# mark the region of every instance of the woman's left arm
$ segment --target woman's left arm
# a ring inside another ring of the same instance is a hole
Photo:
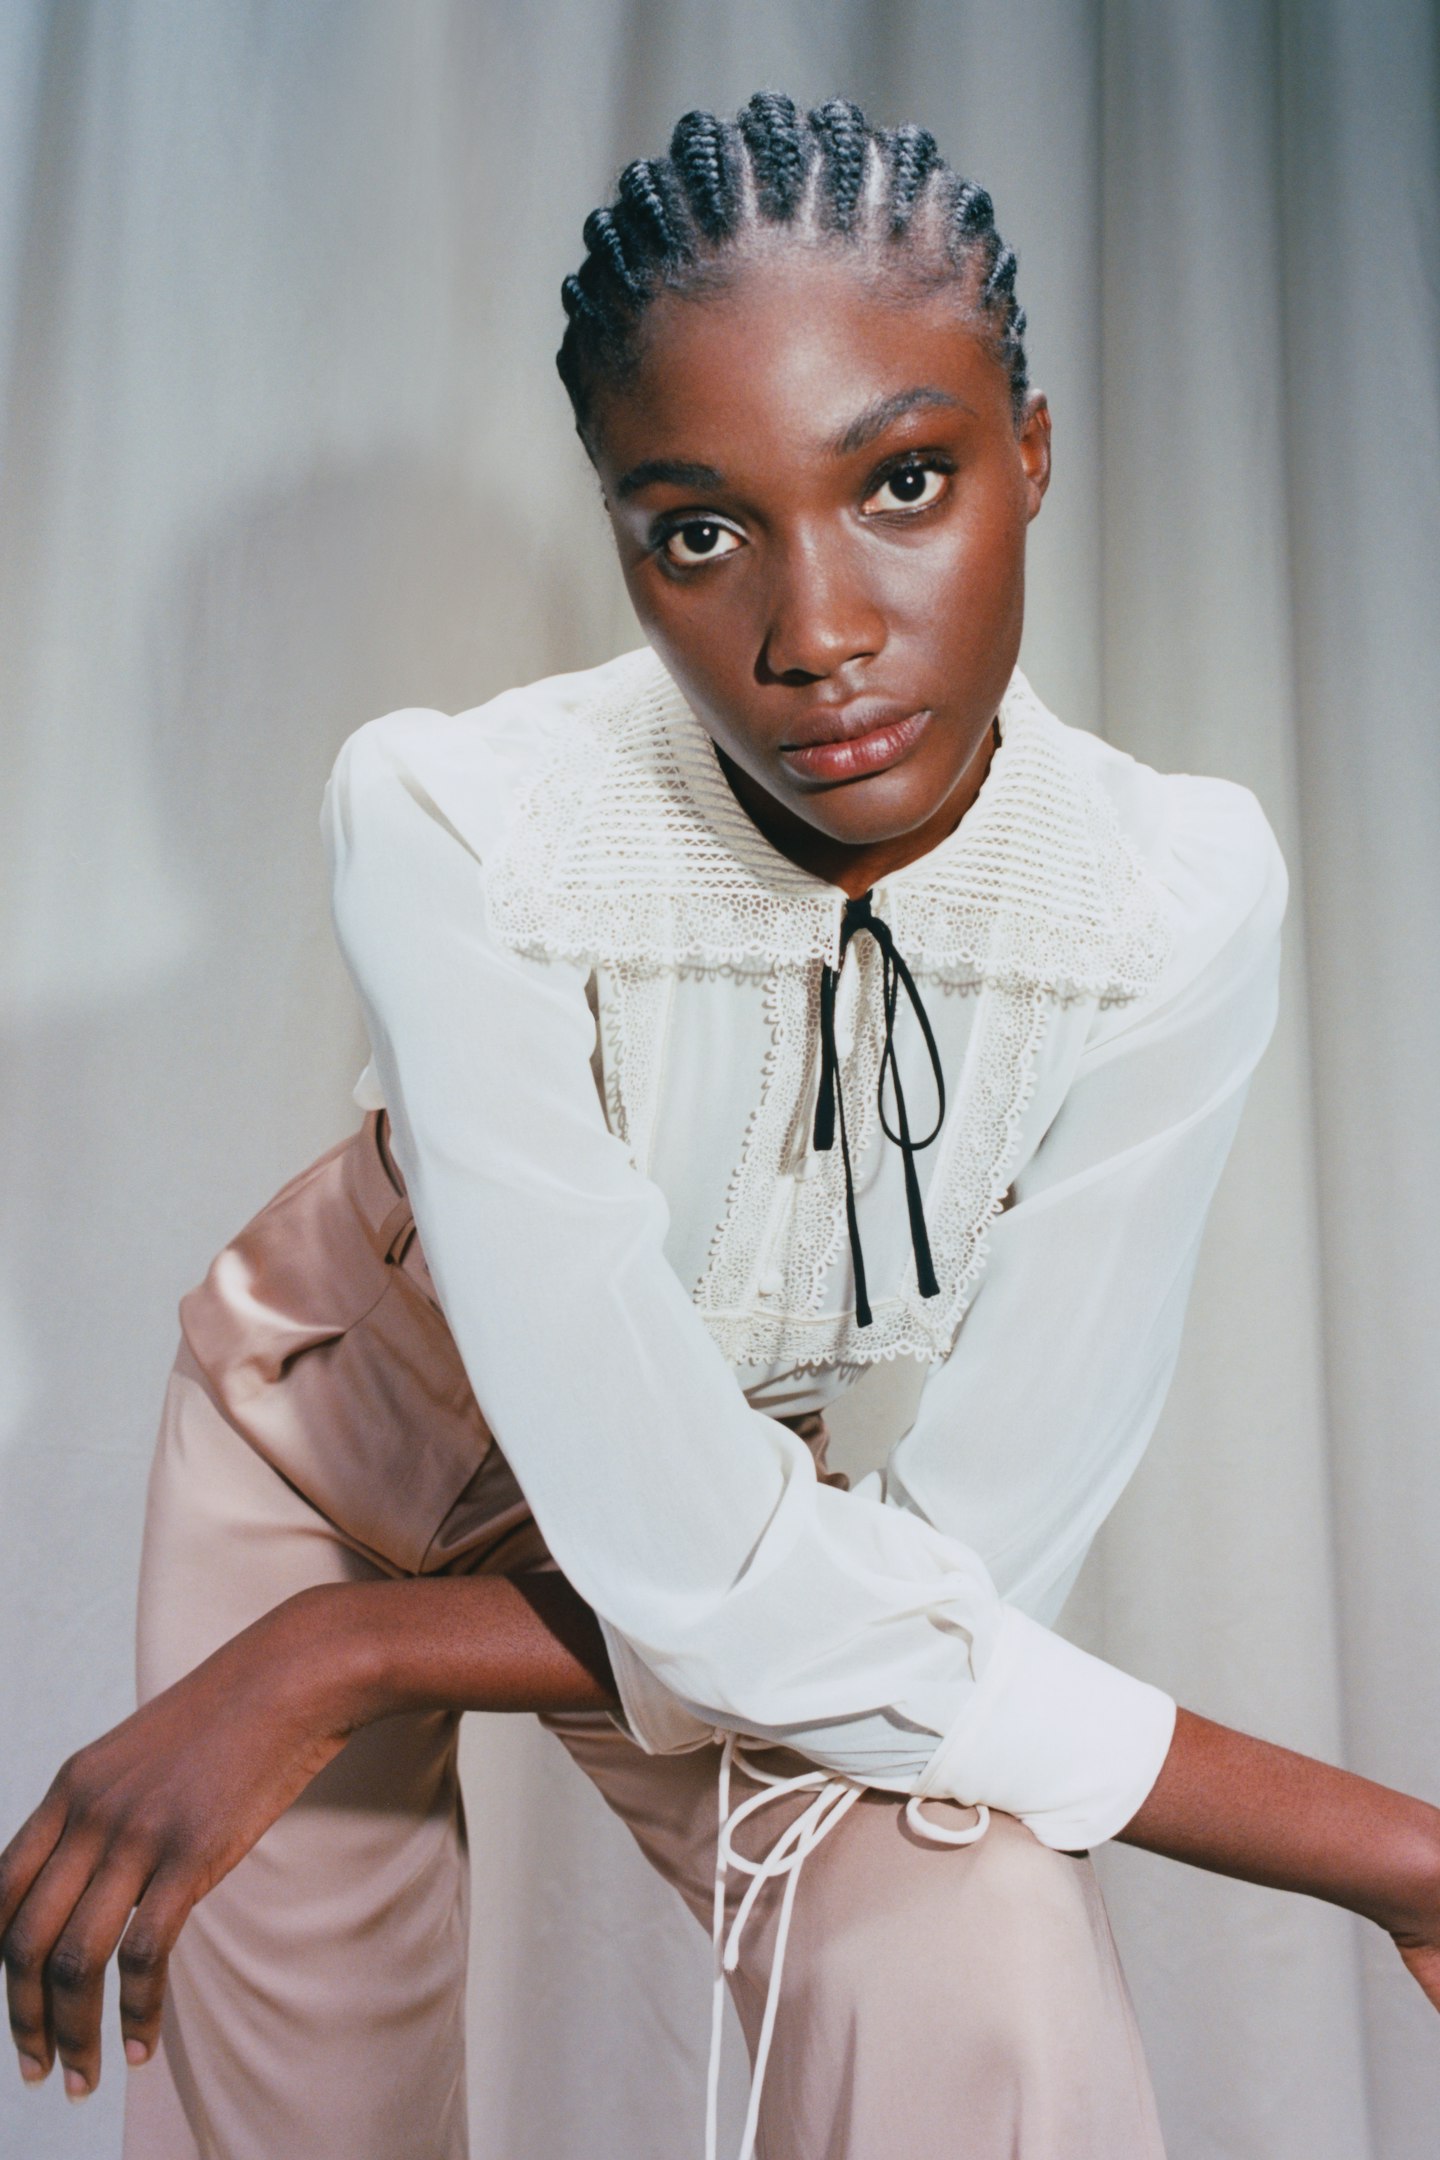
[[[1244,876],[1190,855],[1192,907],[1183,909],[1175,986],[1134,1009],[1100,1014],[1055,1122],[1014,1184],[1013,1203],[993,1226],[988,1267],[950,1359],[928,1381],[917,1422],[890,1459],[885,1496],[978,1548],[1010,1605],[1052,1621],[1091,1540],[1143,1453],[1171,1381],[1205,1216],[1274,1015],[1284,868],[1257,817],[1248,905]],[[1344,1905],[1386,1929],[1430,2000],[1440,2009],[1440,1811],[1428,1803],[1180,1709],[1157,1781],[1116,1837],[1174,1860]],[[1198,963],[1184,952],[1197,936],[1211,940]]]
[[[927,1379],[915,1423],[886,1466],[886,1498],[976,1546],[1005,1596],[1028,1610],[1055,1609],[1054,1587],[1083,1554],[1144,1453],[1176,1367],[1188,1297],[1212,1197],[1231,1147],[1251,1076],[1272,1029],[1276,1000],[1279,914],[1271,891],[1201,971],[1133,1016],[1101,1013],[1050,1128],[1015,1178],[1006,1208],[989,1225],[987,1262],[949,1357]]]
[[[1054,1621],[1087,1549],[1145,1451],[1175,1371],[1187,1302],[1209,1208],[1257,1065],[1274,1027],[1286,882],[1283,861],[1254,799],[1228,783],[1149,777],[1163,805],[1154,847],[1170,902],[1174,947],[1164,977],[1145,998],[1093,1010],[1077,1052],[1049,1127],[1015,1175],[1007,1208],[990,1223],[986,1264],[947,1360],[929,1374],[914,1426],[892,1453],[884,1474],[885,1501],[974,1546],[998,1587],[1018,1649]],[[968,1736],[973,1794],[1020,1816],[1049,1843],[1069,1844],[1078,1819],[1071,1803],[1052,1809],[1027,1764],[1034,1710],[1000,1690],[981,1733]],[[1047,1720],[1085,1746],[1085,1707],[1057,1684]],[[1097,1789],[1103,1780],[1110,1739],[1097,1731],[1088,1753]],[[1109,1836],[1143,1798],[1143,1788],[1104,1827]],[[1151,1759],[1152,1782],[1163,1758],[1168,1731]],[[1027,1772],[1011,1785],[1012,1764]]]
[[[1354,1911],[1387,1931],[1429,2000],[1440,2010],[1440,1808],[1363,1778],[1181,1710],[1160,1778],[1119,1839],[1176,1860],[1255,1883],[1309,1895]]]

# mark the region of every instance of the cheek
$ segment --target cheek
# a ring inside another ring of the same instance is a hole
[[[650,641],[668,663],[683,655],[687,666],[723,667],[728,653],[732,658],[736,650],[734,588],[718,594],[712,589],[698,605],[695,589],[673,584],[651,566],[643,566],[638,574],[626,580],[636,614]]]
[[[894,627],[921,631],[951,648],[969,648],[983,642],[987,633],[1008,616],[1020,588],[1024,558],[1024,523],[1000,505],[965,506],[918,545],[890,550],[877,566],[878,590]]]
[[[689,584],[668,579],[648,558],[625,568],[626,585],[643,632],[671,673],[699,708],[713,712],[740,705],[753,686],[755,654],[766,632],[766,598],[762,580],[754,576],[721,574],[710,580]]]
[[[748,762],[745,747],[731,739],[732,731],[724,715],[745,708],[747,695],[753,692],[753,636],[748,622],[738,622],[731,608],[718,604],[702,608],[683,604],[693,597],[654,574],[627,581],[639,623],[646,637],[695,710],[700,713],[723,747],[744,764]]]

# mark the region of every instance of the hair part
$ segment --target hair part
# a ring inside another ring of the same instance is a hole
[[[1000,239],[989,192],[950,169],[929,131],[917,126],[873,129],[855,104],[836,98],[802,116],[791,99],[777,92],[758,92],[732,121],[694,110],[678,121],[666,158],[634,160],[620,175],[615,201],[591,212],[583,227],[586,261],[561,285],[567,325],[556,360],[583,441],[592,449],[596,394],[624,380],[640,359],[642,318],[658,294],[702,292],[744,247],[785,231],[813,244],[853,245],[870,266],[913,290],[956,284],[1009,378],[1012,414],[1019,428],[1029,386],[1024,340],[1027,317],[1015,298],[1016,254]]]

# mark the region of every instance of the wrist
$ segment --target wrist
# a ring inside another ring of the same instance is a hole
[[[1174,1859],[1345,1906],[1400,1937],[1432,1938],[1440,1913],[1440,1811],[1423,1801],[1326,1764],[1181,1711],[1159,1780],[1120,1837]]]
[[[1411,1801],[1390,1825],[1381,1860],[1379,1892],[1364,1900],[1352,1900],[1354,1908],[1390,1933],[1399,1944],[1434,1942],[1440,1929],[1440,1811],[1421,1801]]]

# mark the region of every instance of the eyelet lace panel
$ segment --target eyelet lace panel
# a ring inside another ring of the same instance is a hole
[[[601,1052],[606,1120],[612,1132],[625,1143],[633,1162],[642,1172],[648,1169],[651,1145],[661,1099],[664,1058],[676,981],[675,971],[648,963],[631,963],[605,972],[596,982],[597,1023]]]
[[[806,1034],[815,1008],[815,969],[772,976],[767,988],[773,1041],[756,1104],[705,1268],[691,1295],[712,1336],[734,1366],[866,1366],[907,1354],[935,1361],[947,1355],[985,1264],[988,1230],[1010,1185],[1039,1045],[1052,1001],[1044,989],[982,985],[963,1084],[941,1135],[925,1202],[941,1296],[920,1297],[911,1253],[896,1287],[875,1293],[871,1327],[822,1309],[825,1292],[845,1238],[844,1172],[837,1151],[810,1156],[806,1176],[793,1175],[792,1127],[813,1093],[813,1058]],[[855,1158],[862,1164],[875,1136],[875,1089],[880,1057],[880,1017],[876,987],[863,981],[870,954],[858,955],[862,984],[861,1018],[842,1077],[847,1100],[857,1103]],[[767,1298],[759,1288],[772,1251],[784,1255],[784,1292]]]
[[[826,1307],[846,1230],[840,1153],[811,1150],[820,969],[836,961],[845,893],[788,862],[738,806],[707,735],[655,655],[646,648],[607,671],[606,689],[572,715],[487,868],[487,903],[496,935],[517,950],[592,964],[609,1124],[644,1169],[659,1108],[674,979],[695,966],[760,976],[769,1038],[755,1104],[693,1299],[717,1345],[735,1367],[864,1367],[906,1354],[933,1361],[948,1355],[987,1258],[987,1233],[1010,1185],[1048,1014],[1057,1003],[1130,1000],[1156,982],[1170,950],[1162,895],[1070,746],[1071,737],[1016,670],[999,712],[1002,739],[977,800],[948,841],[875,887],[875,897],[916,977],[977,999],[973,1036],[936,1151],[924,1203],[942,1295],[921,1299],[911,1255],[894,1287],[879,1286],[870,1328]],[[849,1016],[840,1069],[846,1101],[856,1107],[851,1151],[866,1180],[882,1045],[879,956],[868,939],[852,950],[841,984]]]

